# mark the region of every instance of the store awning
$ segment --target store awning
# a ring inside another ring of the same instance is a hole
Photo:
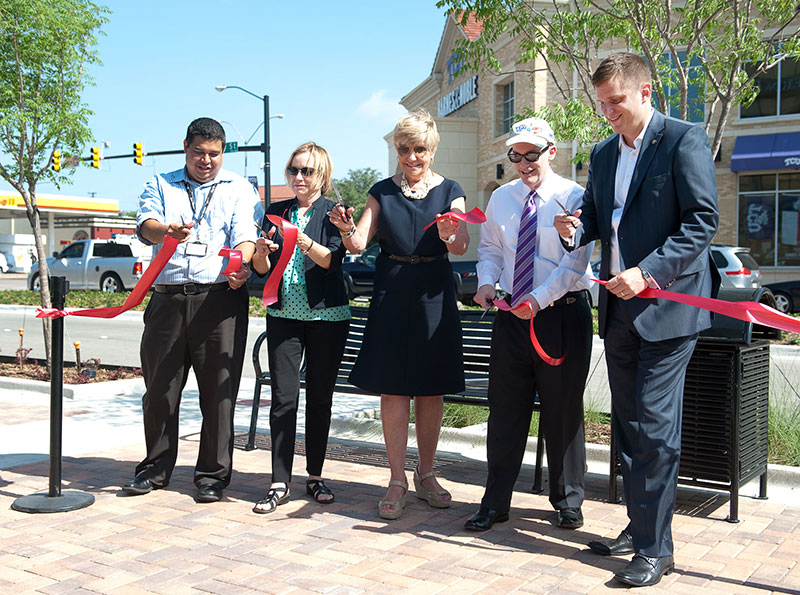
[[[735,172],[744,171],[783,169],[800,169],[800,132],[790,132],[737,137],[731,160],[731,171]]]

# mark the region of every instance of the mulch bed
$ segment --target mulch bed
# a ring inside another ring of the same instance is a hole
[[[141,370],[137,368],[119,367],[86,367],[79,370],[72,366],[63,367],[63,383],[68,384],[83,384],[141,377]],[[50,381],[50,376],[46,366],[36,361],[28,361],[21,368],[18,363],[0,362],[0,376],[43,381]]]

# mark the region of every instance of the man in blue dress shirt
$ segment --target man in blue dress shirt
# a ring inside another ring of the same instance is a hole
[[[153,294],[143,318],[145,326],[141,343],[141,362],[146,391],[142,400],[147,456],[137,467],[134,479],[122,487],[127,494],[139,495],[167,486],[177,458],[180,398],[191,367],[194,371],[199,389],[199,401],[203,419],[194,478],[198,502],[218,502],[230,480],[232,465],[234,408],[243,366],[248,320],[247,266],[254,252],[256,236],[255,220],[260,220],[260,202],[253,186],[240,176],[221,169],[226,133],[217,121],[201,117],[189,125],[184,143],[186,167],[153,178],[144,188],[137,217],[137,236],[158,251],[166,235],[179,241],[178,248],[155,281]],[[227,260],[217,254],[224,245],[242,251],[243,267],[227,276],[222,275]]]

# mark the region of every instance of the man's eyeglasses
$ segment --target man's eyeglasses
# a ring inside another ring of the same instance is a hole
[[[313,175],[317,171],[313,168],[307,167],[298,168],[293,166],[290,166],[286,168],[287,173],[292,176],[296,176],[299,172],[304,177],[309,177]]]
[[[521,162],[523,158],[530,163],[537,161],[541,156],[543,154],[548,151],[551,146],[549,143],[547,146],[538,151],[531,151],[524,154],[518,153],[511,148],[507,154],[509,160],[513,163],[517,163]]]
[[[426,146],[416,146],[412,147],[404,146],[398,146],[397,151],[400,156],[405,156],[409,155],[412,150],[418,156],[422,156],[426,154],[428,150]]]

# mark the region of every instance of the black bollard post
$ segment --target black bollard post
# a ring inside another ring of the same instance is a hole
[[[50,423],[50,464],[49,489],[47,494],[41,493],[18,498],[10,505],[14,510],[32,513],[66,512],[86,507],[94,503],[94,496],[84,492],[70,490],[62,493],[61,486],[63,391],[63,345],[64,317],[57,317],[52,320],[51,331],[51,394]],[[50,277],[51,302],[54,308],[63,310],[68,289],[68,283],[64,277]]]

